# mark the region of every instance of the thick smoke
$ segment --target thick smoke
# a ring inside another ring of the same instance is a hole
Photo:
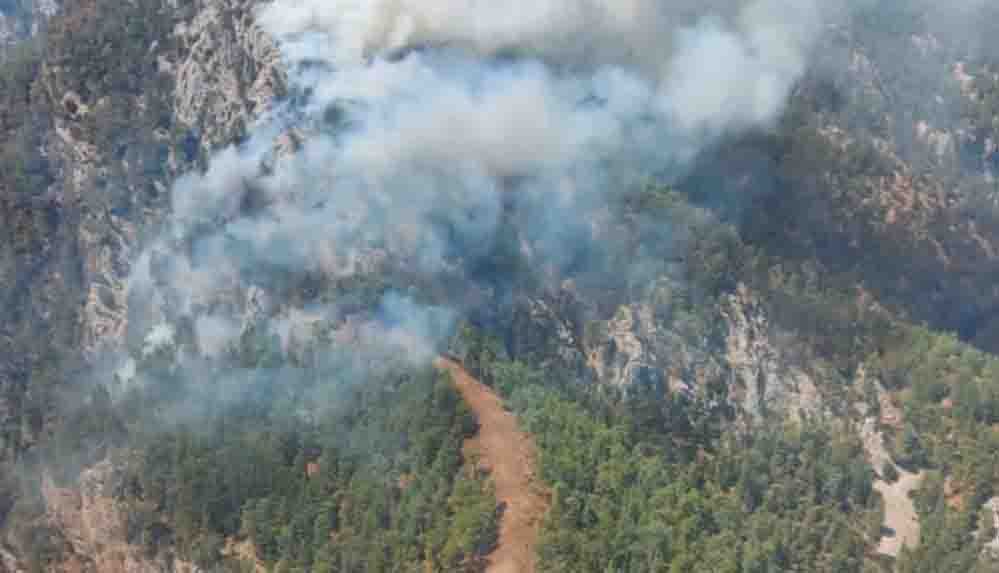
[[[771,121],[782,107],[790,86],[804,71],[810,51],[828,23],[840,20],[848,5],[845,1],[779,0],[696,2],[541,0],[498,3],[451,0],[384,0],[325,2],[320,0],[278,1],[268,5],[260,13],[260,23],[283,42],[290,60],[317,59],[348,67],[416,46],[445,47],[470,55],[480,64],[494,56],[509,55],[543,62],[548,69],[565,71],[583,82],[593,83],[595,70],[611,67],[641,76],[651,111],[686,130],[737,128]]]
[[[518,213],[530,239],[515,247],[536,261],[557,267],[575,259],[588,210],[605,202],[618,190],[652,174],[676,172],[716,137],[773,122],[808,60],[813,42],[846,5],[819,1],[766,0],[691,4],[638,1],[517,0],[505,3],[446,0],[352,1],[278,0],[261,8],[258,21],[281,43],[298,97],[263,120],[244,145],[218,153],[206,172],[182,177],[173,188],[173,213],[166,232],[142,256],[131,281],[133,357],[155,354],[171,343],[193,372],[210,372],[203,364],[245,346],[249,331],[286,355],[339,340],[351,342],[363,357],[330,365],[330,371],[359,373],[388,354],[426,364],[466,303],[434,304],[418,285],[438,279],[457,281],[460,290],[475,289],[476,276],[467,270],[496,247],[510,197],[536,208]],[[411,278],[412,289],[382,291],[375,310],[348,290],[331,297],[323,287],[388,271]],[[272,158],[274,136],[289,130],[306,134],[303,146],[290,157]],[[237,375],[213,377],[232,394]],[[122,370],[127,378],[141,378],[131,362]]]

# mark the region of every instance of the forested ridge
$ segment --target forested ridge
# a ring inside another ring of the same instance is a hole
[[[434,149],[419,149],[414,163],[427,171],[400,169],[389,184],[372,176],[371,201],[352,213],[335,211],[342,180],[294,178],[362,133],[367,102],[323,99],[308,81],[283,91],[272,108],[278,143],[253,139],[250,95],[258,86],[261,31],[246,27],[258,14],[248,0],[85,2],[66,5],[44,23],[27,0],[0,1],[0,15],[17,19],[17,40],[0,51],[0,573],[122,570],[328,573],[482,571],[497,540],[505,509],[464,441],[476,434],[476,419],[432,358],[445,352],[500,396],[538,446],[538,478],[551,499],[537,541],[539,572],[984,573],[999,570],[999,321],[996,318],[998,57],[990,43],[998,8],[980,3],[964,10],[900,0],[858,8],[823,32],[773,121],[719,132],[681,167],[602,158],[566,172],[599,174],[579,204],[562,209],[563,179],[521,176],[504,164],[522,157],[457,137],[463,153],[484,153],[493,179]],[[473,78],[472,108],[503,82],[534,79],[538,69],[563,55],[530,43],[496,53]],[[879,550],[888,530],[881,490],[903,473],[918,482],[911,498],[919,538],[894,555]],[[194,113],[180,103],[192,99],[199,59],[218,57],[239,70]],[[451,45],[406,46],[374,61],[388,68],[430,62]],[[467,102],[445,100],[443,117],[418,97],[426,79],[415,72],[401,102],[424,105],[429,118],[460,117]],[[94,346],[95,326],[123,324],[117,354],[104,356]],[[291,64],[291,75],[301,81],[331,73],[320,57]],[[427,141],[446,149],[448,123],[412,123]],[[452,168],[479,185],[468,200],[448,177]],[[577,108],[592,111],[617,92],[585,94]],[[662,127],[641,115],[621,132],[644,133]],[[449,72],[473,65],[459,56],[432,80],[447,86]],[[207,20],[226,31],[209,41],[192,33]],[[721,26],[737,19],[724,1],[689,10],[719,9]],[[540,83],[578,72],[572,64],[538,75]],[[171,228],[172,217],[191,207],[200,219]],[[179,193],[193,188],[209,199],[184,204]],[[386,226],[351,227],[359,212]],[[519,117],[491,133],[513,138]],[[622,92],[635,87],[627,77],[609,76]],[[539,140],[560,123],[529,127]],[[318,224],[281,201],[299,201]]]

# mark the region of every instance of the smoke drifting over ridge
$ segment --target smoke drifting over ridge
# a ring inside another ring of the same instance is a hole
[[[578,80],[591,83],[603,68],[614,68],[640,78],[650,112],[685,129],[742,127],[771,120],[782,106],[789,87],[804,71],[809,51],[827,23],[840,19],[854,3],[778,0],[695,2],[542,0],[495,3],[452,0],[379,0],[335,2],[279,0],[261,9],[260,23],[282,42],[290,60],[320,59],[345,67],[361,64],[383,55],[414,46],[447,47],[479,59],[508,54],[543,62],[548,69],[563,71]]]
[[[317,324],[349,315],[343,298],[301,300],[293,292],[304,279],[337,280],[370,274],[389,264],[415,275],[474,281],[460,266],[487,252],[496,240],[506,196],[512,192],[543,208],[521,214],[530,218],[530,245],[520,245],[548,264],[561,265],[578,246],[576,229],[586,226],[583,207],[602,204],[617,189],[664,170],[678,170],[717,136],[773,122],[808,59],[811,43],[848,6],[819,1],[764,0],[702,4],[552,0],[511,2],[279,0],[261,7],[258,21],[281,43],[298,97],[261,121],[244,145],[218,153],[205,174],[186,175],[173,188],[173,212],[166,231],[141,257],[130,282],[134,331],[154,350],[164,347],[163,337],[185,331],[155,326],[162,323],[188,323],[195,366],[237,343],[261,316],[285,352],[299,340],[315,338]],[[463,308],[457,301],[448,308],[420,303],[420,293],[389,292],[380,303],[381,310],[354,331],[364,353],[405,355],[424,364]],[[269,159],[274,138],[291,127],[310,134],[297,154],[275,162]],[[334,116],[336,129],[322,127]]]

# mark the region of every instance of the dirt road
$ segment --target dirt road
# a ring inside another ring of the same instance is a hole
[[[488,387],[477,381],[459,364],[447,358],[437,358],[435,367],[449,371],[455,385],[465,401],[476,415],[480,425],[478,434],[465,443],[466,454],[479,454],[480,466],[488,468],[495,484],[497,502],[505,505],[501,520],[497,547],[488,557],[487,573],[534,573],[536,569],[535,552],[540,525],[547,508],[547,501],[541,493],[535,477],[537,455],[533,440],[519,429],[515,416],[505,410],[499,397]]]

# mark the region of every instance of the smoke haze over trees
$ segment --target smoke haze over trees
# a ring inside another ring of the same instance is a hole
[[[979,0],[950,5],[902,0],[602,1],[306,0],[113,3],[93,0],[70,6],[0,56],[0,275],[4,283],[0,503],[0,572],[10,551],[28,570],[58,570],[69,553],[88,558],[59,515],[57,490],[114,499],[119,512],[123,552],[144,563],[190,562],[206,571],[261,567],[300,572],[475,570],[495,540],[498,519],[489,477],[461,452],[476,423],[444,377],[427,370],[434,355],[447,350],[500,393],[539,443],[541,480],[553,491],[538,558],[551,571],[992,571],[989,505],[999,473],[996,289],[997,50],[990,44],[997,8]],[[248,103],[216,117],[181,109],[199,84],[188,54],[230,53],[231,43],[253,54],[238,64],[238,85],[204,93],[206,110],[228,97],[247,101],[267,57],[278,61],[288,81],[251,117]],[[873,485],[894,483],[900,472],[922,479],[911,506],[920,517],[920,543],[893,556],[877,552],[891,512]],[[3,16],[35,14],[33,3],[0,1]],[[225,34],[184,37],[216,18]],[[255,33],[273,40],[273,54],[263,55]]]

